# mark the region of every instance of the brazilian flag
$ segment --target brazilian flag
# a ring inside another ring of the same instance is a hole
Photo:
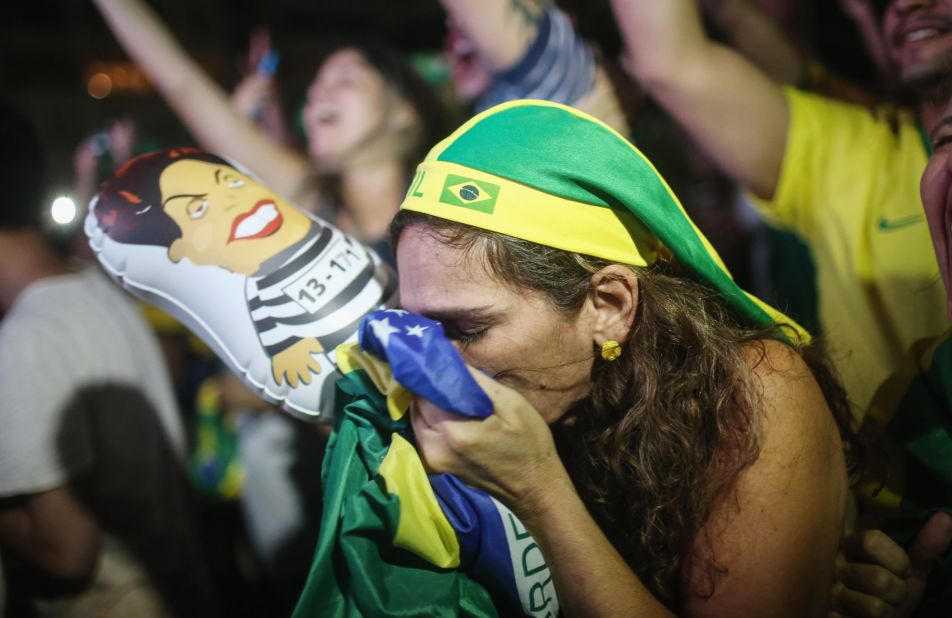
[[[437,322],[400,310],[386,310],[370,313],[361,324],[359,347],[349,343],[337,348],[336,355],[343,376],[337,383],[335,430],[328,447],[323,470],[324,504],[320,537],[308,581],[295,611],[294,616],[385,616],[394,615],[477,616],[513,615],[556,616],[558,607],[551,575],[538,546],[513,513],[498,501],[449,474],[428,475],[415,448],[406,410],[414,392],[450,411],[480,419],[492,413],[492,403],[473,378]]]
[[[224,408],[221,401],[221,389],[220,380],[216,377],[210,377],[201,383],[196,399],[195,446],[189,457],[188,467],[191,480],[201,493],[224,500],[235,500],[240,497],[245,473],[240,461],[238,451],[237,418],[235,413]]]
[[[324,510],[315,558],[307,583],[293,615],[297,617],[429,615],[498,616],[499,612],[485,588],[457,569],[436,566],[423,558],[394,544],[401,513],[401,500],[388,492],[379,470],[395,436],[410,435],[407,420],[391,421],[386,413],[386,402],[364,370],[354,370],[338,381],[338,397],[342,403],[335,412],[336,428],[328,446],[322,478],[324,485]]]
[[[478,180],[453,174],[448,174],[444,182],[443,189],[440,196],[440,202],[446,204],[470,209],[489,214],[493,213],[500,189],[499,185],[482,180]]]

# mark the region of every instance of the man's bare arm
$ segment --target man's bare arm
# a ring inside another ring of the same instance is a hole
[[[725,173],[761,197],[772,197],[779,177],[789,122],[789,109],[780,87],[748,61],[730,49],[711,41],[703,29],[696,0],[611,0],[627,48],[626,59],[629,68],[647,91],[677,120]]]

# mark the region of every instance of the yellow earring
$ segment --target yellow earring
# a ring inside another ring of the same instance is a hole
[[[612,340],[608,340],[601,345],[601,357],[608,362],[616,360],[621,355],[622,347],[618,341]]]

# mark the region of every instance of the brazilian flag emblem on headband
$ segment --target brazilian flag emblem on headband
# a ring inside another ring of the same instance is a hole
[[[501,186],[484,181],[478,181],[458,175],[448,174],[443,187],[439,201],[445,204],[467,208],[489,214],[493,213]]]
[[[780,332],[790,341],[809,341],[809,335],[782,313],[742,290],[734,281],[712,245],[691,220],[654,166],[626,139],[599,120],[576,109],[545,101],[522,100],[504,103],[477,115],[433,148],[417,169],[417,176],[401,207],[407,209],[550,247],[636,267],[649,267],[660,260],[677,262],[688,275],[714,289],[742,322],[757,329],[784,325]]]

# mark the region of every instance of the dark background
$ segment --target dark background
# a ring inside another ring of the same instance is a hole
[[[36,120],[47,148],[50,185],[53,192],[64,192],[71,182],[72,153],[79,141],[112,117],[128,113],[138,121],[145,136],[159,137],[163,146],[190,142],[187,134],[163,102],[150,88],[115,88],[105,99],[94,99],[87,93],[87,79],[96,71],[125,71],[135,85],[135,71],[92,4],[81,0],[7,0],[0,14],[0,93],[21,106]],[[443,33],[443,13],[436,0],[258,0],[163,0],[150,2],[188,50],[217,81],[230,89],[240,78],[239,61],[246,48],[250,31],[261,24],[272,28],[272,45],[282,53],[278,76],[283,89],[292,96],[301,96],[315,69],[316,51],[323,39],[349,32],[378,34],[404,50],[439,49]]]
[[[191,143],[188,136],[166,105],[141,81],[139,87],[115,88],[105,99],[93,99],[87,92],[87,78],[97,71],[126,71],[128,81],[135,85],[137,74],[90,2],[79,0],[6,0],[0,16],[0,93],[25,107],[38,124],[48,151],[50,192],[69,192],[73,151],[80,140],[117,115],[130,114],[139,122],[143,134],[158,139],[163,146]],[[376,35],[409,52],[440,50],[444,29],[444,16],[437,0],[152,0],[152,6],[170,26],[187,49],[217,81],[230,89],[239,79],[239,61],[254,27],[269,26],[273,45],[282,55],[277,77],[290,110],[297,106],[314,71],[321,42],[333,37],[354,33]],[[814,41],[815,52],[831,68],[863,84],[872,74],[852,24],[841,14],[834,0],[805,0],[803,18]],[[583,33],[604,43],[610,52],[618,50],[618,40],[606,0],[561,0],[574,14]]]

